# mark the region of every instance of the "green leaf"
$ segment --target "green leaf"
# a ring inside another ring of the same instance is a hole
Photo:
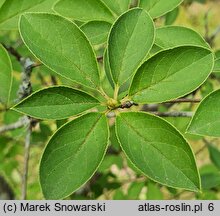
[[[103,58],[104,64],[104,68],[105,74],[112,88],[114,88],[114,82],[112,76],[111,70],[110,67],[108,54],[108,50],[106,48],[104,55],[104,60]]]
[[[152,48],[153,49],[151,49],[149,54],[145,60],[149,59],[151,57],[157,53],[162,51],[163,49],[155,44],[154,44]]]
[[[128,10],[131,2],[131,0],[101,0],[104,4],[108,6],[109,10],[110,8],[111,10],[112,11],[117,15],[119,16],[120,15],[127,10]]]
[[[97,63],[94,52],[91,46],[86,37],[78,27],[73,23],[69,21],[64,18],[57,15],[40,13],[27,13],[22,15],[20,21],[20,30],[21,36],[23,40],[26,45],[34,55],[48,67],[57,73],[66,78],[81,84],[88,87],[95,89],[99,86],[99,72]]]
[[[19,113],[12,110],[8,110],[8,111],[4,113],[3,122],[4,125],[7,125],[12,124],[20,120],[21,117],[22,119],[22,115]],[[23,136],[26,130],[26,127],[20,127],[22,128],[17,128],[14,130],[9,131],[9,132],[13,138],[15,140],[19,140],[20,137]]]
[[[193,153],[189,145],[182,135],[175,128],[165,121],[158,117],[146,113],[136,112],[130,112],[122,113],[116,117],[116,129],[118,138],[123,150],[132,163],[147,176],[151,179],[167,186],[177,188],[181,188],[193,191],[198,191],[200,188],[200,180]]]
[[[4,47],[0,44],[0,103],[2,103],[7,106],[9,102],[11,89],[12,85],[12,66],[10,58],[7,52]]]
[[[115,191],[115,192],[113,196],[113,200],[126,200],[126,197],[121,188],[120,188],[116,190]]]
[[[213,84],[213,80],[211,79],[207,79],[203,84],[201,87],[201,89],[200,93],[202,98],[206,96],[215,90],[215,86]]]
[[[217,50],[215,53],[216,58],[220,58],[220,50]]]
[[[108,52],[108,51],[107,48],[104,54],[104,72],[105,72],[104,74],[107,80],[109,85],[112,90],[114,89],[114,85],[115,85],[113,80],[110,67],[109,63]],[[127,93],[127,92],[130,86],[131,80],[133,79],[129,78],[119,89],[119,90],[118,94],[120,95],[119,99],[125,98],[123,97],[128,94]],[[112,98],[114,94],[112,91]]]
[[[48,140],[48,139],[52,134],[52,133],[51,129],[49,125],[46,125],[43,121],[39,123],[39,130],[37,131],[33,131],[31,135],[31,144],[34,145],[44,145]]]
[[[207,190],[209,191],[205,191],[202,193],[197,195],[196,199],[199,200],[207,200],[205,201],[210,200],[219,200],[218,195],[215,190]]]
[[[209,189],[214,188],[218,186],[220,186],[220,173],[209,173],[207,174],[201,175],[202,189],[209,190]]]
[[[162,193],[158,184],[151,181],[149,181],[147,185],[147,199],[150,200],[163,200],[163,193]]]
[[[115,150],[117,152],[121,152],[120,144],[119,143],[117,138],[115,129],[115,125],[112,125],[110,128],[110,144],[114,151]]]
[[[93,45],[96,45],[105,43],[107,40],[108,34],[110,30],[111,26],[111,24],[107,22],[103,21],[91,21],[86,23],[81,26],[81,29]]]
[[[9,100],[11,101],[11,105],[14,105],[15,104],[18,97],[17,93],[21,82],[21,81],[19,78],[21,77],[17,76],[16,72],[15,74],[15,70],[13,70],[12,83],[10,95],[10,99]]]
[[[215,64],[213,70],[214,73],[217,73],[215,72],[220,73],[220,58],[219,58],[215,60]]]
[[[203,135],[208,136],[220,137],[220,90],[218,90],[213,92],[203,99],[196,111],[191,121],[187,130],[188,133]]]
[[[126,82],[134,73],[140,64],[148,53],[152,46],[154,41],[154,25],[152,20],[148,14],[142,9],[136,8],[129,11],[120,16],[113,26],[109,36],[108,47],[109,60],[112,76],[115,83],[120,86]]]
[[[73,0],[75,1],[69,0],[59,0],[54,6],[54,10],[65,17],[75,20],[86,22],[94,20],[105,21],[112,23],[113,22],[115,18],[110,10],[102,1],[98,0]]]
[[[123,165],[123,161],[121,156],[119,155],[106,155],[104,159],[98,169],[98,172],[110,172],[110,169],[112,165],[116,165],[119,169],[122,169]]]
[[[156,18],[161,16],[171,11],[175,8],[184,1],[182,0],[171,0],[164,2],[164,0],[140,0],[140,7],[141,7],[148,11],[151,16],[151,17]]]
[[[165,19],[165,25],[172,25],[176,20],[179,14],[179,7],[176,7],[175,9],[166,14]]]
[[[46,199],[61,199],[68,196],[88,181],[97,169],[103,159],[106,152],[109,135],[107,120],[104,115],[97,113],[91,113],[80,117],[66,124],[55,133],[49,141],[43,154],[40,166],[40,181],[43,193]]]
[[[0,9],[0,23],[2,23],[15,16],[16,16],[21,13],[28,10],[29,9],[34,7],[39,4],[46,0],[37,0],[33,1],[27,0],[21,0],[19,1],[15,0],[11,0],[9,1],[5,1],[1,8]]]
[[[165,26],[167,27],[163,27],[156,29],[156,33],[155,44],[160,47],[164,49],[168,49],[180,46],[197,46],[206,48],[210,49],[210,47],[207,43],[202,37],[201,35],[189,28],[178,26]]]
[[[10,30],[13,29],[17,29],[18,27],[18,25],[19,15],[23,13],[24,12],[48,12],[51,10],[52,6],[56,1],[57,0],[34,0],[36,1],[28,0],[6,0],[0,9],[0,29]]]
[[[191,117],[166,117],[165,120],[167,121],[183,134],[184,134],[188,126],[190,121],[191,121]],[[184,137],[188,140],[190,140],[195,141],[204,138],[198,135],[186,134],[185,135]]]
[[[207,78],[212,70],[214,61],[213,58],[213,54],[208,50],[203,48],[197,47],[180,47],[168,50],[163,51],[155,55],[144,63],[138,70],[134,77],[130,90],[129,94],[134,101],[138,103],[155,103],[167,101],[183,96],[193,91],[201,85]]]
[[[38,119],[64,119],[72,116],[77,115],[85,111],[97,106],[101,103],[91,96],[81,91],[73,89],[68,87],[59,86],[57,87],[52,87],[41,90],[34,93],[30,96],[22,101],[13,108],[14,110],[22,113],[26,115],[31,116]]]
[[[200,167],[199,171],[200,175],[211,173],[217,173],[219,171],[217,167],[211,163],[207,164],[206,164],[201,167]]]
[[[61,120],[57,120],[56,123],[57,129],[64,125],[66,122],[67,124],[68,119],[59,119]]]
[[[126,199],[129,200],[138,200],[141,192],[144,186],[144,182],[135,182],[131,183],[131,184],[128,190]]]
[[[4,3],[6,0],[0,0],[0,9]]]
[[[220,170],[220,151],[215,147],[211,145],[208,145],[208,147],[210,158],[214,165]]]

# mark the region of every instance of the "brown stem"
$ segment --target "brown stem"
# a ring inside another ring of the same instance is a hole
[[[10,54],[14,56],[17,60],[18,61],[20,62],[22,58],[22,57],[14,48],[10,46],[6,46],[6,45],[2,43],[2,47],[3,45],[4,47]]]
[[[57,85],[57,80],[55,76],[53,75],[51,75],[51,81],[52,85]]]
[[[40,72],[37,74],[39,79],[40,79],[42,85],[44,86],[48,86],[48,84],[44,78],[44,77]]]

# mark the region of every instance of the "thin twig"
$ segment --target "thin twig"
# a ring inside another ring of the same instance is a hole
[[[165,102],[163,103],[199,103],[202,101],[199,99],[193,99],[183,98],[179,98],[181,99],[176,99],[171,101]]]
[[[37,67],[41,65],[41,63],[39,64],[32,61],[28,58],[22,58],[20,61],[24,69],[22,73],[22,81],[19,87],[18,94],[18,99],[19,101],[25,98],[31,94],[32,93],[31,76],[32,71],[34,67]],[[34,121],[34,120],[26,116],[29,120],[28,127],[26,133],[25,144],[24,163],[24,170],[22,180],[21,188],[22,192],[21,197],[24,201],[25,200],[27,196],[27,187],[28,169],[29,159],[30,145],[30,141],[32,129],[32,121]]]
[[[30,145],[30,141],[32,129],[30,121],[29,123],[26,134],[25,142],[25,146],[24,161],[24,168],[22,182],[22,195],[21,199],[24,200],[26,200],[27,194],[27,186],[28,170],[29,161]]]
[[[155,112],[158,111],[158,104],[146,104],[142,106],[141,111],[151,112]]]
[[[36,123],[35,119],[33,119],[27,116],[25,116],[21,118],[16,122],[12,124],[4,126],[0,128],[0,133],[6,132],[7,131],[16,129],[24,126],[28,126],[27,128],[25,140],[24,165],[24,172],[22,177],[21,190],[21,197],[24,201],[25,200],[27,196],[27,189],[28,169],[29,161],[30,143],[32,128]],[[40,63],[36,63],[32,61],[28,58],[24,58],[12,47],[7,47],[7,46],[3,44],[3,45],[8,51],[11,54],[19,61],[23,68],[22,76],[22,80],[18,91],[18,101],[22,100],[28,96],[32,93],[31,76],[31,75],[33,68],[43,65]]]
[[[51,81],[52,85],[57,85],[57,80],[55,76],[53,75],[49,76],[51,77]]]
[[[4,47],[10,54],[14,56],[17,60],[18,61],[20,62],[22,58],[22,57],[14,48],[10,46],[6,46],[6,45],[2,43],[2,47],[3,45]]]
[[[179,112],[173,111],[175,112],[151,112],[152,114],[162,117],[192,117],[194,113],[192,112]]]
[[[19,87],[18,94],[18,99],[19,101],[25,98],[29,95],[31,94],[32,90],[31,82],[30,80],[31,74],[33,67],[35,67],[36,64],[28,58],[24,59],[22,59],[21,62],[23,66],[24,70],[22,73],[22,81]]]
[[[29,121],[28,117],[24,116],[25,117],[21,117],[17,122],[7,125],[0,127],[0,134],[2,134],[10,130],[14,130],[22,127],[27,126],[27,125],[29,122]]]
[[[200,149],[195,152],[195,154],[196,156],[200,154],[202,152],[203,152],[204,149],[206,149],[207,145],[205,145],[207,144],[203,145]]]
[[[209,41],[209,25],[208,18],[210,10],[210,9],[205,13],[204,18],[204,22],[205,34],[205,38],[208,43]]]
[[[48,84],[44,78],[44,76],[39,72],[37,75],[40,80],[42,85],[44,86],[48,86]]]
[[[32,93],[31,76],[31,75],[33,68],[39,66],[39,64],[37,64],[32,61],[28,58],[20,60],[22,65],[23,65],[24,70],[22,73],[22,81],[20,86],[19,87],[18,95],[20,100],[24,99]],[[27,117],[29,120],[28,127],[26,132],[25,145],[24,164],[24,170],[22,179],[22,183],[21,187],[22,191],[22,199],[25,200],[27,195],[27,185],[28,171],[29,157],[30,145],[30,141],[32,129],[32,119],[28,117]]]
[[[171,112],[149,112],[152,114],[162,117],[189,117],[189,118],[193,116],[194,114],[194,112],[178,112],[175,111]],[[112,118],[116,117],[116,116],[115,112],[109,112],[107,115],[108,118]]]

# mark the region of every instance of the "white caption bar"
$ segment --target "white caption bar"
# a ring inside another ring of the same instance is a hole
[[[45,215],[58,216],[62,215],[97,216],[107,216],[120,215],[133,216],[152,215],[173,216],[171,215],[180,216],[189,216],[193,215],[206,216],[212,215],[215,216],[220,215],[220,201],[174,201],[113,201],[99,200],[80,201],[69,200],[65,201],[0,201],[0,216],[9,215],[23,215],[21,216],[30,215],[39,215],[43,216]]]

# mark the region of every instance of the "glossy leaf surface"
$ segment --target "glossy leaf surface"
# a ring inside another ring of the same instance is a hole
[[[111,24],[107,22],[103,21],[90,21],[81,26],[81,29],[93,45],[96,45],[101,44],[107,42],[108,33],[109,33],[111,26]]]
[[[220,153],[219,149],[211,145],[208,145],[208,147],[210,158],[213,164],[220,170]]]
[[[198,47],[190,47],[180,47],[160,52],[145,62],[138,70],[134,77],[130,90],[130,95],[132,99],[136,102],[141,103],[155,103],[159,102],[168,101],[185,95],[191,92],[200,86],[207,78],[212,70],[214,61],[213,58],[213,54],[209,50]]]
[[[134,165],[147,176],[155,181],[168,186],[178,188],[182,188],[194,191],[198,191],[200,187],[200,180],[192,150],[187,142],[183,137],[175,128],[165,121],[158,117],[144,113],[137,112],[139,113],[122,113],[116,117],[116,131],[123,150]]]
[[[218,73],[220,73],[220,58],[219,58],[215,60],[215,64],[213,70],[213,72]]]
[[[109,36],[108,47],[109,61],[112,75],[114,82],[120,86],[126,82],[135,72],[138,67],[148,53],[152,46],[154,41],[154,25],[152,20],[148,14],[144,10],[136,8],[128,11],[118,18],[112,28]]]
[[[99,84],[99,73],[97,64],[94,52],[91,46],[86,37],[82,32],[75,24],[60,16],[55,15],[51,14],[37,13],[28,13],[21,16],[20,23],[20,30],[21,36],[23,40],[26,45],[35,56],[47,66],[62,76],[69,79],[91,88],[96,88]]]
[[[190,124],[187,130],[190,133],[202,135],[218,137],[220,136],[220,90],[217,90],[208,95],[200,104],[194,115]]]
[[[98,0],[59,0],[54,6],[54,10],[58,13],[65,17],[75,20],[77,20],[85,22],[95,20],[103,21],[112,22],[114,21],[114,17],[111,11],[110,10],[102,1]]]
[[[53,135],[45,149],[40,166],[40,181],[43,192],[46,199],[61,199],[69,195],[79,188],[87,181],[88,181],[97,169],[101,162],[105,154],[109,137],[107,121],[106,117],[98,113],[91,113],[80,117],[66,124],[62,127]]]
[[[100,0],[103,2],[108,6],[109,9],[110,7],[111,11],[112,11],[117,15],[119,16],[120,15],[124,12],[129,9],[129,7],[131,0]]]
[[[22,13],[27,12],[51,12],[52,10],[52,5],[58,0],[5,0],[0,9],[0,29],[7,30],[17,29],[18,27],[18,23],[19,17]],[[1,7],[1,3],[0,1],[0,5]]]
[[[168,27],[164,27],[158,28],[156,29],[156,33],[155,44],[160,47],[164,49],[168,49],[180,46],[199,46],[204,47],[210,49],[210,47],[204,39],[196,32],[191,29],[185,27],[177,26],[166,26]]]
[[[5,48],[0,44],[0,103],[3,103],[4,105],[8,105],[10,96],[11,89],[12,83],[12,66],[10,58]]]
[[[161,16],[171,11],[179,5],[183,0],[168,0],[170,1],[162,0],[140,0],[140,7],[141,7],[148,11],[150,15],[154,18],[160,17]]]
[[[77,115],[98,105],[100,103],[96,99],[89,95],[81,91],[66,87],[60,87],[52,87],[41,90],[34,93],[30,96],[22,101],[13,108],[17,111],[25,114],[32,117],[42,119],[64,119],[72,116]]]

